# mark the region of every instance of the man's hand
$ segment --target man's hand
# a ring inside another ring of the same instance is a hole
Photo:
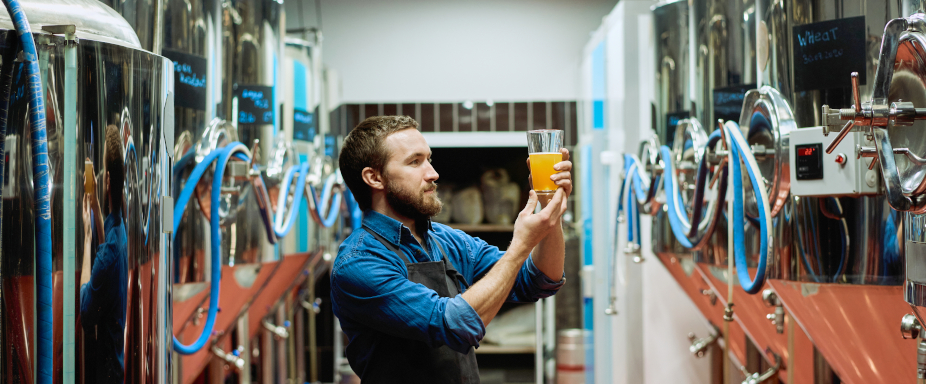
[[[561,147],[562,161],[554,165],[554,170],[558,172],[550,176],[560,190],[561,188],[565,193],[562,210],[565,211],[568,198],[571,194],[573,188],[571,176],[572,164],[570,160],[570,154],[568,150]],[[544,195],[539,196],[541,206],[545,208],[552,199],[552,195]],[[533,190],[532,178],[529,171],[529,185]],[[530,171],[530,160],[529,157],[526,161]]]
[[[522,246],[529,250],[535,247],[552,229],[560,227],[560,218],[565,211],[566,205],[566,193],[564,188],[558,188],[549,204],[538,213],[533,213],[538,202],[537,194],[532,190],[529,193],[529,199],[527,204],[524,209],[520,212],[514,226],[512,246]]]

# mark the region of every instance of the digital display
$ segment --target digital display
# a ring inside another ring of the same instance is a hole
[[[816,180],[823,179],[822,143],[798,145],[794,147],[797,155],[796,162],[797,180]]]
[[[816,148],[811,146],[812,147],[800,148],[797,151],[799,156],[803,157],[804,156],[809,156],[813,155],[816,150]]]

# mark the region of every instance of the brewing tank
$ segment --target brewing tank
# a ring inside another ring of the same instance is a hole
[[[810,80],[823,74],[809,71],[807,64],[818,59],[804,48],[806,41],[801,28],[824,22],[859,23],[837,25],[839,31],[864,31],[864,37],[846,47],[863,51],[861,94],[868,95],[875,80],[882,32],[888,20],[901,16],[900,4],[893,2],[848,2],[825,0],[805,0],[775,1],[759,0],[756,17],[760,22],[757,29],[757,71],[760,88],[744,103],[741,124],[751,145],[761,144],[770,151],[760,162],[764,179],[769,181],[769,194],[773,207],[778,207],[775,226],[793,227],[790,238],[781,236],[776,245],[790,248],[790,252],[776,252],[769,262],[773,275],[786,280],[854,284],[896,285],[903,281],[903,262],[898,240],[901,230],[901,215],[891,209],[883,195],[856,197],[806,197],[787,195],[785,187],[789,178],[788,151],[789,135],[792,130],[822,125],[822,105],[847,106],[853,104],[848,71],[842,81],[818,84]],[[867,167],[871,159],[862,159],[863,165]]]
[[[51,201],[55,367],[37,367],[52,370],[55,378],[73,374],[78,382],[99,382],[101,377],[120,376],[124,382],[165,382],[170,368],[169,350],[172,332],[168,252],[171,238],[162,224],[170,209],[170,165],[173,161],[173,66],[168,59],[143,50],[131,27],[113,10],[94,0],[53,0],[22,3],[36,40],[45,97]],[[0,351],[1,382],[34,382],[34,309],[35,247],[31,138],[27,116],[26,80],[22,63],[15,59],[20,46],[8,14],[0,14],[0,91],[9,97],[4,154],[6,159],[2,189],[2,237],[0,248],[0,289],[4,298],[0,315],[4,347]],[[77,35],[48,33],[42,26],[73,25]]]

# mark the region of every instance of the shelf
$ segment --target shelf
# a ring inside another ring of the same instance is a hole
[[[473,232],[513,232],[514,228],[514,225],[507,225],[503,224],[499,225],[493,224],[480,224],[474,225],[464,224],[453,223],[449,224],[445,224],[452,228],[461,230],[468,233]]]
[[[524,153],[526,153],[527,139],[526,132],[522,131],[516,132],[424,132],[422,133],[431,148],[482,148],[515,147],[524,148]]]
[[[484,344],[474,351],[478,354],[534,354],[536,349],[534,345],[528,346],[503,346]]]

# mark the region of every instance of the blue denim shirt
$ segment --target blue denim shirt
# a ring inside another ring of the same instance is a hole
[[[124,367],[123,355],[128,281],[127,256],[127,237],[121,213],[117,211],[109,214],[104,221],[105,243],[99,245],[96,257],[91,270],[90,280],[80,287],[80,307],[81,323],[84,331],[85,351],[93,351],[86,355],[85,376],[90,383],[122,383]]]
[[[459,352],[466,353],[470,347],[477,347],[486,330],[479,316],[461,295],[449,298],[439,296],[435,291],[408,280],[405,263],[367,231],[362,229],[354,232],[341,244],[333,268],[331,279],[333,310],[349,340],[346,355],[354,368],[363,367],[379,353],[397,353],[387,345],[379,346],[375,341],[379,333],[422,342],[431,347],[446,345]],[[418,243],[408,228],[396,220],[374,211],[366,211],[364,215],[363,224],[397,246],[414,262],[441,261],[441,252],[433,240],[440,243],[452,264],[470,285],[483,278],[505,253],[480,239],[438,223],[431,223],[423,245]],[[508,298],[508,302],[531,302],[553,295],[565,282],[564,276],[557,282],[544,275],[528,257],[518,275]]]

